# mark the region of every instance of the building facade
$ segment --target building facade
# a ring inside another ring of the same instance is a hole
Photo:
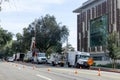
[[[108,34],[114,32],[112,31],[116,31],[118,32],[119,40],[120,38],[120,0],[88,0],[88,1],[82,4],[82,6],[74,10],[73,12],[78,13],[77,16],[77,49],[78,51],[82,51],[94,53],[94,52],[97,53],[104,53],[106,49],[105,47],[106,43],[107,36]]]

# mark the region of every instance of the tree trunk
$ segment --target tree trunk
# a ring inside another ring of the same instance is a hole
[[[117,60],[113,59],[113,69],[117,68],[116,67],[116,61]]]

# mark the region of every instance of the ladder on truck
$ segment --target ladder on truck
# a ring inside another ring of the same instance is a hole
[[[30,51],[34,51],[32,50],[35,49],[35,37],[32,37],[31,46],[30,47]]]

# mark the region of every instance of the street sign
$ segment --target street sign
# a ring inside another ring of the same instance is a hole
[[[93,59],[91,58],[89,58],[87,62],[90,66],[94,63]]]

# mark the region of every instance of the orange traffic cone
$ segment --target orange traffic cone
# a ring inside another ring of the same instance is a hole
[[[48,71],[50,71],[50,68],[48,68]]]
[[[82,69],[81,65],[80,68],[81,69]]]
[[[77,74],[78,74],[78,71],[76,69],[74,73]]]
[[[16,64],[16,67],[18,67],[18,64]]]
[[[24,68],[25,68],[24,64],[23,67]]]
[[[33,66],[33,71],[35,68],[35,66]]]
[[[101,76],[100,71],[100,67],[98,70],[98,76]]]

